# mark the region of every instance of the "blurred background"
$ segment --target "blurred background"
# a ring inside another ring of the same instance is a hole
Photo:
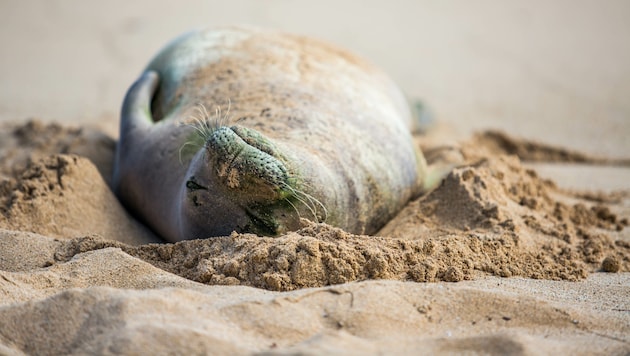
[[[250,24],[318,37],[347,48],[365,57],[388,72],[410,97],[423,100],[433,111],[436,119],[452,128],[453,137],[461,137],[484,128],[499,128],[515,135],[578,149],[591,153],[619,157],[630,156],[630,1],[537,0],[533,1],[480,0],[462,1],[389,0],[385,1],[300,1],[278,0],[204,1],[174,1],[0,0],[0,121],[16,121],[33,117],[70,123],[96,123],[115,135],[118,122],[118,111],[126,90],[154,54],[167,42],[182,32],[209,25]]]

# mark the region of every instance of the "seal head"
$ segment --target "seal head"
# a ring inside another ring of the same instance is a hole
[[[182,204],[182,231],[190,231],[199,236],[210,233],[207,226],[212,226],[212,233],[223,235],[235,231],[247,231],[263,235],[274,235],[298,228],[297,209],[292,201],[296,193],[286,165],[286,158],[281,155],[273,143],[255,131],[241,126],[223,127],[216,128],[208,137],[203,148],[192,159],[185,183],[185,200]]]

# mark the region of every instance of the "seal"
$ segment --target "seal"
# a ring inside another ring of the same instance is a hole
[[[113,189],[124,205],[161,236],[170,241],[228,235],[233,231],[273,236],[301,228],[300,218],[331,224],[356,234],[372,234],[385,224],[413,197],[421,191],[425,160],[412,141],[410,129],[412,122],[411,109],[398,87],[379,69],[354,54],[315,39],[249,27],[229,27],[195,31],[179,37],[157,54],[127,93],[121,111],[120,135],[115,158]]]

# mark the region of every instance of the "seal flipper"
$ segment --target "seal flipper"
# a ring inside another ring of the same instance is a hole
[[[140,77],[131,87],[128,91],[124,100],[121,112],[121,119],[120,136],[122,141],[123,136],[137,129],[147,129],[153,122],[151,110],[151,101],[159,83],[159,77],[156,71],[148,71],[143,73]]]
[[[154,71],[146,71],[140,77],[129,89],[125,97],[121,112],[120,132],[116,150],[113,177],[113,187],[115,192],[117,192],[122,178],[121,173],[123,162],[123,157],[129,154],[130,144],[135,141],[134,137],[149,129],[154,123],[151,111],[151,101],[159,83],[159,75]]]
[[[414,134],[424,133],[430,129],[431,127],[435,125],[435,121],[433,113],[431,109],[421,100],[414,99],[409,101],[410,107],[412,114],[412,121],[411,132]]]

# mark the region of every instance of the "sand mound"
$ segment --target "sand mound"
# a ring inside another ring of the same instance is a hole
[[[89,237],[63,242],[57,255],[58,261],[66,261],[76,254],[109,246],[121,247],[126,252],[165,270],[195,281],[208,284],[246,285],[275,290],[292,290],[307,287],[315,287],[369,279],[393,279],[423,282],[440,280],[454,282],[478,277],[485,273],[504,277],[521,276],[536,278],[577,280],[601,268],[604,259],[617,262],[617,270],[626,271],[630,268],[630,244],[623,240],[613,240],[613,234],[627,226],[627,218],[620,219],[605,206],[582,201],[569,205],[552,198],[555,191],[552,183],[539,180],[533,171],[523,169],[515,157],[498,157],[474,165],[455,169],[436,190],[409,205],[400,215],[381,231],[382,237],[353,235],[324,224],[310,224],[299,231],[274,238],[234,233],[230,236],[203,240],[184,241],[176,244],[156,244],[133,247]]]
[[[559,190],[551,182],[540,179],[534,171],[522,167],[517,156],[490,155],[487,136],[480,135],[460,151],[468,162],[453,170],[435,190],[413,202],[375,236],[357,236],[329,226],[305,221],[305,227],[299,231],[274,238],[234,233],[230,236],[168,244],[157,244],[134,247],[117,243],[140,244],[154,241],[151,235],[122,208],[90,161],[79,156],[53,155],[29,163],[24,171],[4,183],[4,209],[0,227],[10,230],[28,231],[59,238],[78,237],[61,243],[50,263],[65,262],[78,253],[114,246],[157,267],[191,280],[207,284],[244,285],[280,291],[337,284],[369,279],[395,279],[422,282],[439,280],[454,282],[478,277],[486,273],[504,277],[517,276],[536,278],[577,280],[602,267],[602,263],[607,257],[607,271],[612,260],[615,270],[630,271],[630,243],[616,239],[614,234],[628,226],[628,218],[620,218],[605,204],[592,202]],[[48,132],[53,140],[65,129],[31,122],[13,130],[15,135],[29,137]],[[48,146],[59,147],[64,145],[49,142]]]
[[[1,183],[4,194],[0,201],[4,203],[0,210],[0,227],[8,229],[34,232],[50,236],[64,238],[93,234],[128,243],[145,243],[158,241],[151,232],[131,218],[124,210],[92,163],[84,157],[65,155],[53,155],[29,164],[26,170],[20,174],[17,180],[8,179]]]
[[[600,268],[604,259],[616,265],[615,270],[628,271],[630,267],[630,243],[615,239],[613,234],[628,225],[628,218],[618,218],[607,206],[563,193],[551,182],[539,179],[534,171],[523,168],[516,156],[492,155],[478,147],[492,148],[487,136],[480,135],[467,145],[460,153],[470,162],[453,170],[435,190],[413,202],[379,233],[382,237],[353,235],[326,225],[306,222],[302,230],[275,238],[235,233],[227,237],[134,247],[119,244],[114,241],[140,245],[151,241],[152,236],[123,209],[89,160],[76,156],[54,155],[35,161],[31,158],[24,171],[4,182],[4,209],[0,227],[11,230],[27,231],[60,238],[87,235],[61,244],[51,263],[67,261],[76,254],[111,246],[121,247],[126,252],[165,270],[195,281],[208,284],[239,284],[275,290],[290,290],[370,279],[395,279],[422,282],[442,280],[452,282],[475,278],[485,273],[506,277],[517,276],[540,278],[577,280]],[[63,147],[56,139],[64,129],[72,134],[80,131],[30,122],[13,130],[15,136],[33,137],[36,130],[40,142],[46,141],[44,132],[52,132],[43,147]]]
[[[108,182],[112,174],[112,166],[115,147],[115,140],[98,130],[88,127],[67,127],[54,123],[45,124],[38,120],[30,120],[24,124],[19,123],[13,124],[3,123],[0,127],[0,173],[0,179],[14,177],[23,172],[28,164],[47,157],[53,154],[74,154],[85,157],[95,164],[104,179]]]
[[[446,150],[459,163],[436,189],[412,202],[376,236],[356,236],[327,225],[304,221],[303,229],[276,238],[234,233],[229,236],[169,244],[160,242],[123,209],[107,185],[114,147],[113,140],[96,131],[30,122],[24,125],[5,126],[0,143],[0,328],[0,353],[137,353],[166,348],[193,352],[211,349],[224,354],[282,350],[286,352],[350,350],[354,352],[410,352],[418,347],[447,352],[490,350],[497,353],[529,353],[538,349],[531,345],[561,344],[564,351],[595,350],[619,351],[628,346],[628,318],[613,310],[629,310],[630,291],[623,274],[596,274],[584,284],[590,287],[605,279],[601,290],[614,306],[601,309],[597,301],[572,307],[577,299],[542,302],[523,290],[510,294],[488,285],[486,281],[511,284],[517,289],[535,280],[501,279],[492,276],[576,281],[598,271],[630,272],[630,239],[627,232],[629,193],[577,193],[563,190],[520,164],[530,150],[507,151],[504,136],[481,135]],[[552,291],[559,285],[541,280],[535,288]],[[408,282],[467,281],[452,285],[406,283]],[[377,279],[399,280],[356,282]],[[34,334],[47,336],[33,339]]]

